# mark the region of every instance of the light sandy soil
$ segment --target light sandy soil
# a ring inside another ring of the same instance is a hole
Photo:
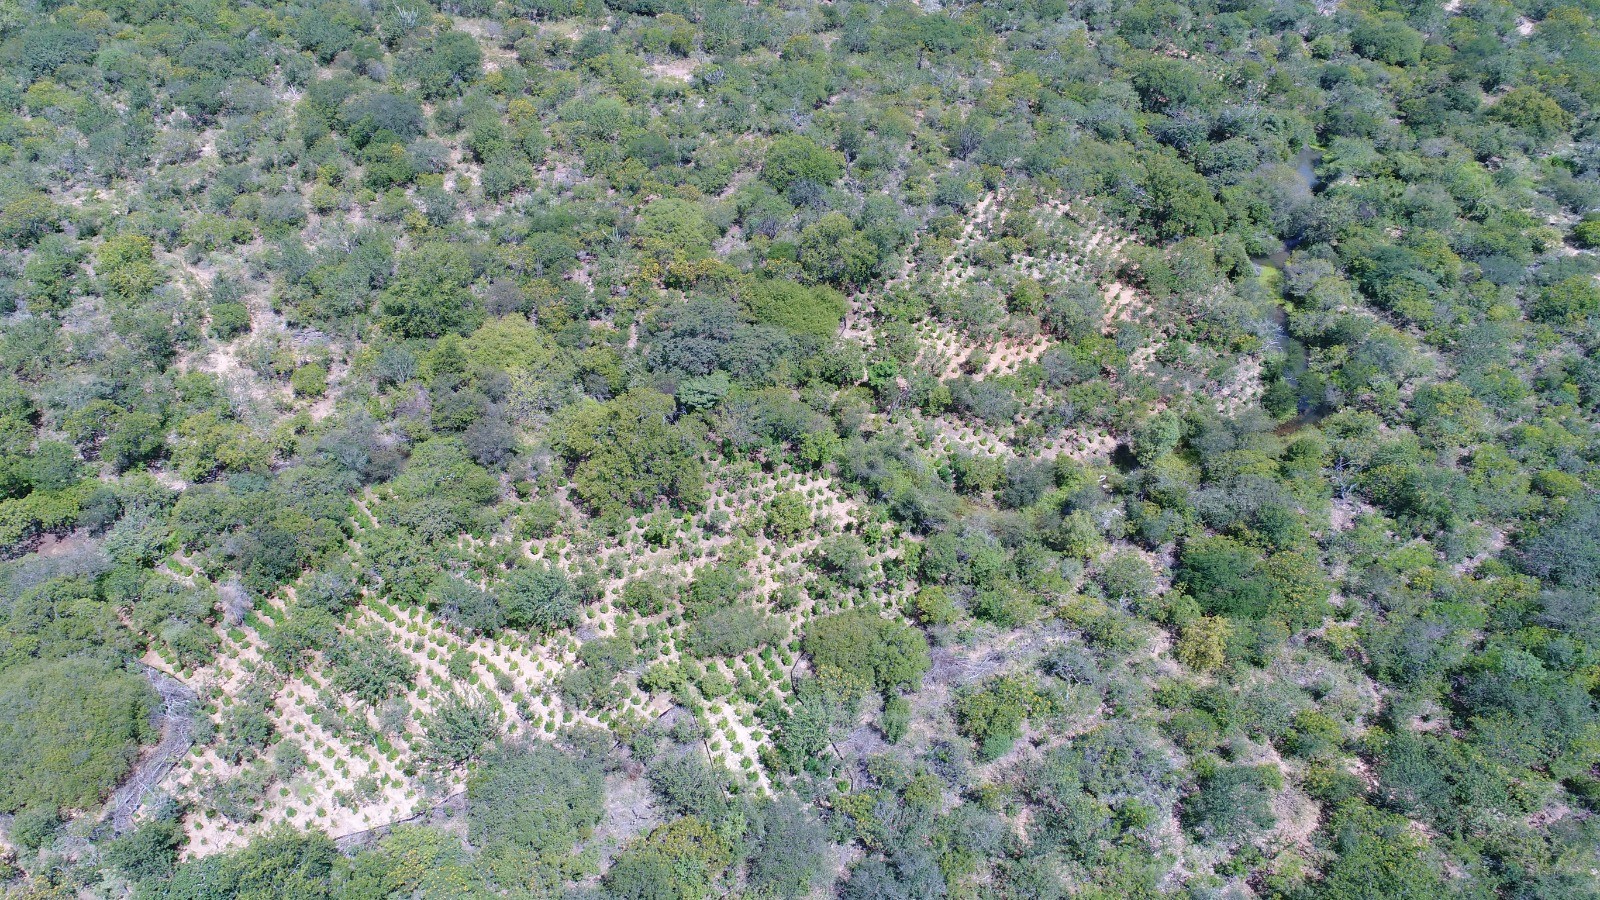
[[[674,60],[650,63],[649,70],[656,79],[681,81],[686,83],[691,80],[694,72],[700,65],[699,60],[689,59],[678,59]]]
[[[515,53],[499,46],[499,40],[503,30],[499,23],[489,19],[479,19],[453,16],[455,29],[468,34],[475,38],[483,53],[483,65],[486,73],[492,73],[516,62]]]
[[[1246,357],[1235,368],[1232,375],[1214,394],[1218,411],[1228,415],[1234,415],[1258,401],[1264,390],[1262,379],[1263,361],[1258,357]]]
[[[377,728],[377,712],[333,694],[318,661],[277,689],[268,714],[280,739],[298,745],[309,766],[286,781],[270,781],[255,820],[238,824],[204,812],[206,787],[238,776],[254,763],[232,766],[219,757],[216,744],[196,746],[159,785],[167,794],[194,802],[198,811],[184,820],[195,856],[238,846],[277,822],[313,823],[338,839],[409,817],[463,786],[461,773],[448,773],[430,785],[412,773],[423,738],[422,721],[440,697],[452,689],[475,693],[498,706],[509,733],[542,736],[558,725],[606,726],[594,713],[567,707],[559,693],[560,680],[577,663],[575,634],[559,633],[546,638],[506,631],[498,639],[462,637],[423,609],[393,607],[375,596],[367,596],[345,630],[378,629],[415,665],[417,676],[401,698],[409,713],[406,728],[386,755],[353,732],[337,734],[319,720],[324,703]],[[829,536],[859,529],[859,506],[824,476],[779,467],[769,474],[750,464],[711,466],[708,508],[658,548],[644,540],[648,519],[635,519],[621,536],[603,538],[580,531],[516,545],[522,553],[572,572],[595,568],[607,574],[601,603],[588,608],[576,636],[624,635],[644,626],[666,627],[668,612],[643,620],[616,603],[625,582],[640,577],[686,581],[700,568],[715,563],[734,541],[731,531],[740,521],[752,525],[754,557],[747,565],[752,602],[790,624],[790,647],[809,617],[824,611],[809,600],[786,612],[771,607],[772,594],[807,577],[807,556]],[[264,661],[267,646],[260,630],[283,617],[292,588],[264,600],[242,625],[218,628],[222,644],[215,663],[192,673],[161,666],[206,699],[236,697],[254,678],[280,679]],[[706,751],[758,791],[770,788],[757,757],[768,736],[755,719],[756,703],[729,696],[706,705],[711,729]],[[766,506],[782,490],[803,497],[814,522],[810,534],[780,545],[759,532]],[[784,697],[792,654],[780,665],[750,665],[744,658],[715,662],[732,681],[748,676]],[[673,708],[669,697],[648,695],[629,683],[621,707],[640,719],[653,719]],[[462,684],[449,673],[448,660],[461,651],[472,654],[473,683]],[[376,526],[370,494],[354,502],[357,537]],[[894,553],[892,546],[868,542],[874,572]],[[485,550],[509,540],[499,535],[487,543],[463,538],[462,548]],[[713,514],[725,514],[734,522],[726,534],[708,527]],[[905,592],[876,595],[896,609]],[[208,714],[214,724],[221,724],[227,703]],[[369,790],[358,798],[357,785],[365,779]],[[675,647],[659,659],[678,660]]]
[[[677,662],[685,626],[669,624],[677,608],[643,618],[620,606],[621,589],[633,578],[685,583],[742,541],[753,547],[747,601],[788,624],[770,664],[752,654],[711,663],[732,681],[752,680],[765,697],[786,697],[798,638],[810,618],[843,608],[838,598],[823,603],[806,596],[792,610],[775,607],[776,594],[814,578],[808,558],[831,536],[861,534],[869,551],[870,587],[851,594],[848,603],[879,602],[890,616],[902,609],[909,590],[881,584],[884,564],[895,557],[900,535],[871,539],[859,504],[825,476],[778,466],[768,473],[752,463],[709,463],[707,509],[684,519],[659,514],[632,519],[623,534],[608,536],[585,529],[564,488],[550,496],[568,515],[559,536],[520,542],[505,531],[486,540],[461,539],[464,559],[504,551],[547,562],[571,574],[599,573],[601,600],[585,609],[580,627],[547,637],[506,631],[496,639],[461,636],[425,610],[395,607],[368,595],[346,629],[379,629],[413,663],[417,677],[400,698],[409,713],[401,734],[388,736],[393,751],[383,753],[357,730],[340,730],[328,710],[376,729],[378,714],[334,693],[320,658],[277,688],[268,713],[281,740],[297,745],[309,765],[286,780],[269,782],[257,819],[239,825],[205,813],[204,790],[249,769],[224,762],[215,743],[196,746],[160,785],[200,809],[185,820],[194,855],[240,845],[277,822],[312,823],[338,838],[404,819],[463,787],[459,771],[428,780],[417,774],[425,717],[447,690],[473,692],[497,706],[509,733],[541,736],[565,725],[607,725],[592,711],[569,708],[560,695],[561,680],[576,666],[581,640],[651,631],[667,637],[665,652],[630,669],[635,675],[654,662]],[[1132,237],[1093,212],[1061,201],[989,192],[972,205],[957,237],[947,242],[917,240],[889,285],[936,291],[1005,291],[1020,277],[1091,284],[1105,292],[1105,327],[1152,316],[1151,304],[1134,289],[1110,278]],[[938,454],[960,451],[994,456],[1106,458],[1117,443],[1109,433],[1071,430],[1047,436],[1039,446],[1019,447],[1016,426],[1028,422],[1027,408],[1015,424],[997,428],[905,410],[894,422],[877,415],[872,428],[903,427]],[[182,361],[187,370],[216,374],[240,407],[304,411],[317,421],[332,413],[332,400],[296,401],[286,383],[256,376],[244,362],[248,341],[295,338],[264,296],[250,294],[251,333],[227,344],[209,346]],[[923,349],[917,365],[948,379],[966,373],[977,380],[1015,375],[1041,358],[1053,341],[1026,328],[971,334],[929,322],[917,334]],[[257,605],[260,618],[220,629],[217,662],[192,673],[165,667],[206,700],[224,701],[207,715],[220,725],[229,699],[258,677],[278,683],[265,657],[272,620],[281,618],[292,588]],[[760,702],[730,695],[703,705],[711,729],[704,750],[759,791],[770,788],[757,759],[769,737],[754,714]],[[767,507],[781,490],[803,496],[813,522],[811,531],[793,541],[775,542],[761,532]],[[671,697],[648,694],[624,675],[622,713],[645,721],[673,710]],[[874,343],[873,296],[852,297],[842,334],[869,347]],[[987,647],[959,662],[960,678],[979,677],[1005,662],[1007,648]],[[208,258],[194,265],[175,257],[162,262],[184,272],[192,289],[203,290],[220,274]],[[689,80],[698,61],[673,59],[649,66],[657,79]],[[538,173],[541,180],[559,188],[587,181],[578,169],[554,164]],[[356,539],[379,523],[371,510],[382,501],[369,494],[355,500]],[[996,241],[1027,233],[1033,255],[996,256]],[[624,779],[607,787],[614,802],[637,802],[637,781]],[[493,21],[457,18],[455,26],[481,39],[492,37]],[[197,133],[183,152],[216,155],[215,134]],[[449,671],[451,657],[472,654],[471,677],[461,684]],[[481,174],[452,146],[450,176]],[[314,219],[311,227],[327,241],[339,241],[338,222]],[[329,379],[336,389],[349,369],[336,351]],[[191,583],[192,562],[175,556],[168,568]],[[486,46],[490,71],[513,54]],[[949,685],[936,684],[922,703],[947,699]],[[659,545],[645,539],[664,519],[668,528]],[[631,821],[641,834],[650,823],[648,811]],[[586,264],[573,277],[589,285],[593,274]],[[857,735],[864,747],[877,737],[869,728]],[[628,346],[637,343],[638,325],[629,324]]]
[[[959,234],[949,242],[940,258],[926,270],[919,263],[926,238],[920,234],[905,254],[895,275],[886,282],[885,291],[916,283],[930,290],[947,293],[966,290],[969,283],[1003,291],[1020,278],[1032,278],[1044,283],[1097,282],[1117,265],[1130,236],[1101,220],[1092,210],[1078,209],[1060,200],[1009,196],[1003,191],[985,193],[969,210]],[[918,327],[924,350],[918,362],[945,379],[966,373],[977,379],[1015,374],[1025,365],[1036,362],[1052,344],[1040,334],[977,337],[961,334],[941,323],[927,321]],[[1012,231],[1044,234],[1044,248],[1039,255],[1024,255],[992,271],[974,262],[978,249]],[[872,337],[870,296],[854,297],[840,336],[871,345]],[[982,364],[968,365],[969,360],[981,354]]]
[[[1104,288],[1104,313],[1103,326],[1108,334],[1113,333],[1116,322],[1131,322],[1152,314],[1154,310],[1139,296],[1134,289],[1120,282],[1113,281]]]
[[[986,425],[943,415],[928,417],[915,410],[905,414],[914,431],[927,431],[931,437],[922,443],[938,455],[960,452],[974,455],[1052,459],[1063,456],[1085,461],[1106,458],[1116,448],[1117,440],[1112,434],[1097,430],[1066,429],[1055,435],[1047,437],[1042,445],[1020,449],[1016,444],[1016,429],[1013,425],[997,429]]]

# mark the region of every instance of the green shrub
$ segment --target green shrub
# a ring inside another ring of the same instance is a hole
[[[467,783],[467,823],[469,840],[487,857],[490,869],[504,884],[549,879],[558,859],[569,854],[576,842],[587,837],[600,820],[604,809],[604,773],[597,748],[587,742],[557,745],[539,740],[503,744],[486,754]]]
[[[1027,675],[996,676],[979,686],[961,692],[955,700],[954,709],[957,726],[961,733],[978,744],[980,756],[988,760],[996,759],[1008,752],[1020,736],[1023,721],[1045,713],[1054,707],[1049,695],[1041,691],[1035,679]]]
[[[822,339],[831,338],[838,330],[848,307],[845,297],[833,288],[822,286],[807,287],[790,281],[763,280],[755,283],[743,293],[743,303],[757,321],[785,328],[796,333]]]
[[[295,370],[290,379],[291,386],[296,396],[305,397],[320,397],[325,394],[328,386],[328,372],[326,367],[319,363],[309,363]]]
[[[141,744],[155,737],[149,719],[156,695],[144,679],[93,656],[29,662],[0,672],[0,765],[9,775],[0,781],[0,811],[11,812],[25,808],[47,811],[60,808],[83,809],[97,804],[131,768]]]
[[[885,619],[870,611],[858,610],[828,616],[813,620],[808,627],[802,643],[803,648],[818,669],[832,668],[876,686],[886,692],[901,688],[915,687],[931,664],[926,638],[914,628]]]
[[[210,323],[213,334],[219,341],[228,341],[250,330],[252,321],[250,310],[246,304],[237,300],[214,301],[210,310],[211,316]]]

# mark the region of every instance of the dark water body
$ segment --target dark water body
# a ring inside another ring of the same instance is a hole
[[[1314,192],[1322,185],[1315,172],[1315,167],[1322,161],[1322,153],[1317,149],[1310,147],[1304,147],[1295,158],[1295,165],[1297,173],[1310,191]]]
[[[1287,357],[1283,377],[1298,389],[1301,379],[1307,368],[1306,347],[1287,331],[1287,310],[1280,304],[1275,304],[1268,313],[1268,327],[1263,337],[1269,351],[1281,352]],[[1294,170],[1307,195],[1314,194],[1322,185],[1315,172],[1322,159],[1322,152],[1307,146],[1299,152],[1293,161]],[[1258,276],[1274,277],[1286,267],[1288,257],[1299,241],[1292,239],[1281,243],[1277,250],[1264,256],[1251,257],[1258,270]],[[1313,404],[1301,399],[1296,416],[1276,428],[1278,434],[1285,435],[1321,420],[1329,411],[1321,404]],[[1264,271],[1269,268],[1277,271],[1271,275]]]
[[[1281,376],[1299,391],[1301,380],[1308,368],[1307,350],[1304,344],[1292,336],[1287,329],[1287,311],[1282,305],[1274,305],[1269,312],[1270,331],[1265,340],[1270,349],[1281,351],[1285,356],[1285,365]],[[1275,428],[1275,433],[1281,436],[1290,434],[1304,427],[1315,425],[1333,411],[1322,402],[1311,402],[1302,396],[1298,401],[1296,415]]]
[[[1322,185],[1315,170],[1322,160],[1322,153],[1314,148],[1306,147],[1301,150],[1292,161],[1294,170],[1307,195],[1314,194]],[[1286,264],[1288,256],[1298,243],[1298,239],[1291,239],[1281,243],[1278,249],[1264,256],[1251,257],[1258,266],[1271,266],[1281,270]]]

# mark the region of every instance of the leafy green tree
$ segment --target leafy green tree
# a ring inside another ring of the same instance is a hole
[[[177,440],[172,443],[173,462],[182,477],[194,481],[206,481],[224,472],[260,472],[266,469],[270,461],[270,450],[245,424],[229,419],[212,409],[189,417],[177,424]]]
[[[1091,557],[1103,546],[1103,535],[1087,510],[1075,510],[1058,520],[1044,535],[1045,545],[1073,557]]]
[[[646,252],[667,262],[677,259],[690,260],[703,259],[710,255],[712,242],[718,235],[699,205],[685,200],[668,198],[653,201],[641,211],[637,233],[641,246]]]
[[[1156,588],[1155,576],[1150,565],[1143,556],[1133,552],[1118,552],[1106,561],[1098,575],[1098,579],[1108,598],[1122,602],[1136,602],[1148,598]]]
[[[411,684],[417,668],[397,649],[391,646],[383,631],[363,630],[340,636],[327,651],[332,683],[337,689],[375,706],[405,690]]]
[[[683,600],[685,612],[691,618],[697,618],[734,604],[750,589],[750,580],[741,562],[735,559],[724,559],[715,565],[704,568],[696,573]]]
[[[861,698],[871,683],[835,668],[820,668],[815,678],[803,680],[796,686],[795,701],[782,710],[769,759],[781,771],[823,774],[829,770],[835,736],[854,725]]]
[[[1529,315],[1536,320],[1558,325],[1579,326],[1600,316],[1600,288],[1590,276],[1573,276],[1541,290],[1530,306]]]
[[[764,645],[776,643],[788,636],[788,626],[777,618],[747,606],[727,606],[695,619],[682,641],[683,648],[690,654],[701,657],[734,657]]]
[[[67,26],[39,22],[25,30],[18,38],[20,53],[17,60],[26,79],[31,80],[54,74],[65,66],[87,63],[94,55],[99,44],[91,33]]]
[[[219,300],[212,303],[210,309],[210,324],[213,334],[220,340],[226,341],[250,331],[252,321],[249,309],[244,303],[237,300]]]
[[[153,882],[171,875],[178,863],[178,854],[184,842],[184,835],[178,823],[167,817],[143,823],[130,833],[109,845],[105,852],[106,859],[119,873],[136,882]]]
[[[313,362],[296,369],[290,380],[291,386],[295,394],[302,397],[320,397],[326,394],[328,386],[328,372],[326,366]]]
[[[483,54],[476,40],[464,32],[447,30],[434,39],[432,46],[423,56],[417,72],[424,97],[431,99],[445,97],[477,79],[481,73]]]
[[[1593,249],[1600,246],[1600,218],[1591,214],[1584,217],[1573,229],[1573,240],[1579,246],[1588,249]]]
[[[418,174],[415,166],[399,136],[389,131],[380,129],[368,138],[362,147],[360,157],[363,168],[362,184],[373,190],[378,190],[411,184]]]
[[[568,672],[561,686],[562,696],[570,705],[588,708],[599,708],[618,698],[617,678],[636,658],[636,646],[625,636],[620,636],[590,639],[583,644],[578,654],[582,667]]]
[[[834,183],[843,174],[843,161],[838,153],[819,146],[809,138],[802,135],[785,135],[775,140],[766,152],[762,168],[762,177],[780,192],[786,192],[799,181],[825,186]]]
[[[1142,465],[1148,465],[1176,448],[1182,437],[1182,424],[1178,417],[1169,411],[1163,411],[1145,421],[1135,432],[1132,443],[1133,453]]]
[[[886,700],[880,723],[881,729],[889,743],[899,743],[907,734],[911,725],[912,711],[909,700],[903,697],[896,696]]]
[[[798,900],[816,890],[824,874],[823,862],[829,845],[827,830],[807,810],[790,798],[782,798],[761,806],[752,827],[753,845],[748,860],[748,878],[753,886],[771,896],[785,900]]]
[[[1419,62],[1423,44],[1423,36],[1399,20],[1370,18],[1362,20],[1351,32],[1351,42],[1355,50],[1368,58],[1395,65],[1413,65]]]
[[[1184,625],[1175,649],[1179,660],[1189,667],[1202,672],[1212,671],[1223,666],[1229,636],[1232,630],[1227,619],[1219,616],[1197,616]]]
[[[96,252],[96,271],[108,297],[120,303],[131,304],[144,300],[161,281],[161,272],[154,260],[152,240],[142,235],[124,234],[109,238]]]
[[[438,337],[451,332],[467,332],[477,323],[477,304],[468,287],[475,277],[466,253],[456,245],[429,243],[402,257],[397,267],[397,276],[380,301],[381,320],[386,327],[406,338]]]
[[[363,849],[340,870],[337,882],[339,896],[345,900],[381,900],[397,895],[458,898],[462,900],[487,900],[495,895],[479,864],[479,859],[465,854],[459,835],[439,828],[416,825],[398,825],[382,838],[374,848]]]
[[[1586,498],[1565,507],[1558,518],[1543,524],[1538,530],[1524,538],[1520,563],[1525,571],[1564,586],[1580,589],[1593,589],[1600,584],[1600,534],[1600,502]]]
[[[1144,175],[1140,203],[1143,218],[1160,237],[1168,239],[1190,236],[1209,236],[1223,229],[1226,215],[1204,179],[1183,161],[1163,153],[1150,153],[1143,158]]]
[[[11,821],[7,835],[16,846],[26,852],[36,852],[47,845],[55,836],[62,824],[57,809],[41,806],[30,806],[16,812]]]
[[[506,623],[506,615],[496,595],[466,580],[447,573],[440,573],[429,586],[426,605],[452,626],[470,634],[496,634]]]
[[[991,492],[999,486],[1005,474],[1004,460],[984,455],[963,453],[952,456],[951,463],[957,488],[963,493],[981,495]]]
[[[1305,624],[1319,619],[1326,611],[1331,588],[1315,560],[1300,552],[1284,552],[1265,559],[1257,552],[1233,539],[1224,537],[1202,537],[1185,543],[1176,580],[1208,613],[1253,619],[1276,618],[1294,624]]]
[[[75,245],[56,236],[50,235],[43,238],[23,266],[19,295],[28,301],[31,310],[41,313],[59,313],[67,308],[77,292],[77,279],[82,253]]]
[[[791,491],[782,491],[775,496],[768,506],[764,526],[769,535],[780,540],[791,540],[806,532],[811,526],[810,512],[803,497]]]
[[[181,865],[170,880],[156,883],[148,889],[149,895],[164,900],[244,900],[269,896],[289,900],[321,900],[335,897],[334,874],[338,852],[332,840],[319,831],[299,832],[281,827],[254,840],[243,849],[189,860]]]
[[[671,593],[654,578],[640,578],[626,582],[621,593],[621,602],[625,607],[642,616],[653,616],[665,610],[671,598]]]
[[[24,247],[33,245],[43,236],[56,230],[60,224],[62,214],[46,194],[30,193],[7,202],[0,210],[0,240]]]
[[[1247,838],[1252,832],[1271,827],[1276,820],[1272,807],[1273,795],[1282,788],[1282,776],[1275,767],[1228,766],[1220,768],[1202,778],[1196,791],[1183,802],[1183,823],[1204,840],[1215,842],[1235,841]]]
[[[660,799],[668,816],[693,815],[719,828],[733,823],[733,818],[742,812],[729,796],[732,782],[729,773],[721,767],[706,761],[701,754],[690,752],[681,753],[669,751],[658,756],[647,769],[651,788]]]
[[[644,840],[627,849],[613,863],[602,882],[605,897],[620,900],[656,900],[661,897],[679,900],[702,900],[711,896],[712,884],[733,861],[732,847],[728,840],[696,817],[686,816],[667,823],[657,828]]]
[[[846,533],[828,536],[819,544],[812,559],[819,569],[847,584],[859,587],[866,585],[871,573],[871,568],[866,546],[858,536]]]
[[[700,441],[687,422],[674,421],[675,404],[669,396],[647,389],[634,389],[607,403],[589,403],[567,408],[552,426],[554,445],[573,465],[572,478],[577,495],[603,516],[621,516],[632,510],[649,510],[660,497],[686,508],[698,507],[705,493],[699,457]]]
[[[1530,134],[1540,141],[1550,140],[1570,127],[1572,116],[1550,97],[1531,85],[1525,85],[1514,89],[1498,99],[1489,111],[1490,117]]]
[[[944,588],[937,585],[923,585],[912,600],[912,608],[917,621],[925,625],[933,626],[950,624],[960,617],[960,609]]]
[[[498,479],[472,460],[461,440],[451,437],[435,437],[415,446],[404,472],[391,483],[395,498],[402,504],[394,513],[398,521],[403,521],[415,533],[432,538],[453,537],[470,525],[474,510],[495,500],[502,490]]]
[[[801,267],[811,279],[834,285],[848,287],[860,287],[876,275],[879,263],[877,250],[843,213],[830,212],[801,232],[799,245]]]
[[[680,403],[690,410],[708,410],[722,402],[732,388],[732,383],[726,374],[718,371],[706,376],[688,379],[679,384],[676,396]]]
[[[1162,56],[1152,56],[1138,62],[1133,68],[1131,80],[1146,107],[1155,112],[1205,105],[1213,89],[1210,81],[1199,68],[1185,60]]]

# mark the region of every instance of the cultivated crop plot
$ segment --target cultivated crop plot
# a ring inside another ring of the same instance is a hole
[[[1546,3],[1198,0],[0,0],[0,898],[99,900],[1575,900],[1600,897],[1600,51],[1596,8]]]

